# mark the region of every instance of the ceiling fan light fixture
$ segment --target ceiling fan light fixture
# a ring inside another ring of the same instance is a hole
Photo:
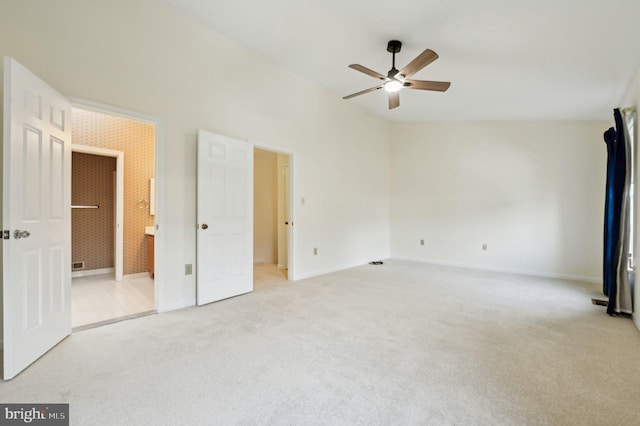
[[[403,87],[403,83],[397,80],[390,80],[385,83],[384,86],[385,91],[390,93],[397,92]]]
[[[388,72],[386,76],[363,66],[358,64],[352,64],[348,67],[374,78],[378,81],[377,85],[368,89],[343,97],[343,99],[348,99],[384,88],[388,94],[389,106],[390,110],[399,107],[399,91],[404,88],[418,90],[423,90],[443,92],[447,91],[450,86],[450,82],[437,81],[415,80],[409,79],[415,74],[434,61],[438,58],[438,54],[430,49],[426,49],[411,61],[404,67],[399,70],[395,67],[395,56],[401,49],[402,43],[397,40],[392,40],[388,42],[387,51],[392,53],[392,67]]]

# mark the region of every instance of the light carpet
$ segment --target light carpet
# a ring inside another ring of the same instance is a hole
[[[629,319],[608,317],[603,308],[591,304],[590,298],[599,294],[594,284],[443,267],[393,260],[379,266],[365,266],[270,288],[209,305],[150,316],[74,333],[12,381],[0,383],[1,402],[70,402],[71,424],[78,425],[489,425],[589,425],[640,424],[640,334]]]

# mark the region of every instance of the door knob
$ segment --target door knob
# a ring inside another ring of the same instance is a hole
[[[15,230],[14,233],[14,239],[17,239],[26,238],[30,236],[30,233],[26,230]]]
[[[204,230],[208,229],[208,225],[207,224],[203,224],[202,223],[201,228]]]

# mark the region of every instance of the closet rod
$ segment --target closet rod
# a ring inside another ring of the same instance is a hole
[[[100,207],[97,205],[82,206],[78,205],[72,205],[71,208],[74,209],[96,209]]]

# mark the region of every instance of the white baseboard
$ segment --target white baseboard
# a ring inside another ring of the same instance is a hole
[[[111,268],[95,269],[91,270],[73,271],[71,275],[72,278],[78,277],[82,277],[100,275],[104,274],[115,273],[115,269],[116,268],[112,267]]]
[[[123,278],[132,278],[143,277],[147,277],[149,276],[149,272],[139,272],[141,273],[128,274],[123,276]]]
[[[366,263],[349,265],[348,266],[344,266],[333,268],[328,268],[323,270],[319,270],[308,273],[297,275],[294,279],[290,279],[290,281],[296,281],[304,279],[311,278],[332,273],[346,270],[358,267],[367,265],[368,263],[367,261]],[[376,260],[380,260],[377,257]]]
[[[115,273],[115,268],[104,268],[102,269],[86,270],[80,271],[76,271],[72,272],[72,278],[83,277]],[[128,274],[123,276],[123,278],[135,278],[139,277],[148,276],[149,272],[139,272],[141,273]]]
[[[402,260],[435,265],[457,267],[467,269],[471,269],[498,272],[508,273],[527,276],[577,281],[599,284],[602,284],[602,279],[597,277],[592,277],[554,273],[549,272],[525,270],[486,265],[469,264],[436,260],[428,259],[421,259],[406,257],[396,257],[392,256],[391,259]]]

